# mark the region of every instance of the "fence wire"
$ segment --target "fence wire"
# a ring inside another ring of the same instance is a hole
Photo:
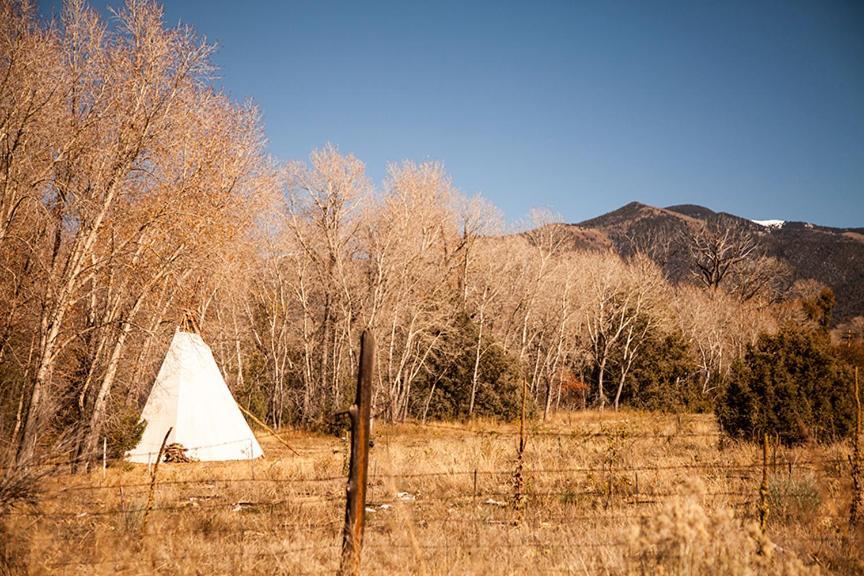
[[[617,462],[594,465],[549,467],[524,465],[524,473],[535,486],[523,492],[529,507],[526,515],[516,515],[512,508],[513,490],[510,483],[514,467],[452,469],[432,471],[373,472],[369,475],[370,495],[367,506],[369,540],[364,547],[373,558],[382,550],[408,548],[434,555],[439,551],[488,551],[506,549],[624,548],[633,544],[630,540],[595,541],[572,539],[508,542],[408,542],[389,525],[394,521],[409,522],[412,528],[440,532],[451,524],[503,530],[521,526],[557,529],[576,523],[611,526],[639,524],[657,516],[659,506],[673,499],[692,495],[701,500],[726,499],[722,505],[740,511],[736,516],[753,514],[760,495],[757,475],[766,465],[763,461],[746,463],[726,462],[684,462],[671,464],[633,465]],[[13,510],[7,516],[29,519],[44,530],[32,543],[59,545],[70,528],[78,525],[92,531],[94,523],[120,517],[133,521],[144,514],[187,515],[192,518],[228,513],[249,519],[254,529],[261,515],[272,515],[271,523],[260,533],[271,546],[279,541],[274,529],[318,539],[308,545],[280,547],[250,553],[251,558],[287,558],[315,552],[336,555],[346,476],[289,474],[255,476],[248,476],[156,479],[155,488],[159,497],[152,509],[133,502],[136,496],[152,488],[152,481],[75,483],[43,490],[43,502],[62,506],[65,500],[81,494],[113,496],[118,492],[130,503],[104,509],[98,499],[71,511]],[[774,476],[792,479],[805,472],[810,478],[838,478],[851,466],[846,457],[793,459],[777,453],[767,465]],[[669,433],[629,434],[624,431],[560,432],[530,431],[529,436],[581,440],[608,438],[673,442],[677,439],[722,438],[722,434],[679,431]],[[680,472],[688,476],[698,473],[707,478],[725,474],[728,488],[709,490],[693,495],[669,487],[670,478],[657,485],[644,476],[662,472]],[[44,563],[44,568],[57,569],[104,565],[144,569],[154,567],[154,558],[133,559],[75,560]],[[416,427],[451,431],[467,435],[512,438],[519,435],[517,431],[487,431],[447,425],[412,424]],[[223,494],[227,489],[266,485],[268,496],[278,489],[278,498],[240,500]],[[532,515],[531,504],[550,499],[557,500],[564,513]],[[226,527],[208,527],[211,535],[245,534],[252,530],[238,522]],[[299,451],[305,456],[325,454],[344,458],[346,445]],[[332,519],[324,521],[288,521],[290,515],[308,512],[321,516],[325,507]],[[85,459],[70,459],[26,465],[59,468],[85,463]],[[803,495],[795,492],[772,492],[772,501],[798,503]],[[213,496],[183,496],[183,490],[203,488],[224,492]],[[291,574],[331,574],[337,567],[308,570],[291,568]],[[832,542],[827,537],[810,535],[788,539],[792,542]],[[614,481],[628,475],[635,475],[635,485],[617,486]],[[174,523],[173,529],[197,538],[189,525]],[[819,513],[823,521],[841,520],[843,514]],[[421,488],[429,480],[437,493],[425,494]],[[396,487],[413,490],[414,494],[394,493]],[[579,566],[607,566],[587,561]],[[632,560],[619,555],[618,560],[627,564]],[[382,493],[380,489],[385,480],[390,487]],[[112,459],[112,466],[123,459]],[[570,505],[574,513],[565,513]]]

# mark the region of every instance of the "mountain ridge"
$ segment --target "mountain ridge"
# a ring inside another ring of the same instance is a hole
[[[688,281],[689,255],[685,241],[688,232],[694,232],[703,227],[736,226],[753,235],[758,241],[765,253],[789,265],[792,281],[814,279],[832,288],[837,300],[835,316],[839,321],[864,314],[864,227],[839,228],[798,221],[784,221],[778,225],[767,226],[744,217],[694,204],[681,204],[664,207],[657,207],[634,201],[614,210],[580,222],[564,225],[570,236],[568,244],[574,249],[595,250],[612,248],[625,258],[639,248],[663,246],[663,257],[654,257],[673,281]]]

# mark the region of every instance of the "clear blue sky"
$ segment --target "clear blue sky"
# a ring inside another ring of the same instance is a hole
[[[545,2],[348,1],[265,2],[225,0],[168,0],[165,4],[167,23],[187,22],[220,47],[214,61],[221,68],[221,86],[236,99],[252,98],[261,108],[272,154],[281,159],[304,159],[312,149],[330,142],[364,160],[371,178],[380,182],[387,163],[404,159],[442,161],[458,187],[466,193],[482,193],[515,221],[533,207],[550,207],[571,223],[595,216],[634,200],[658,206],[691,202],[753,218],[800,220],[835,226],[864,226],[864,2],[817,1]],[[57,0],[42,0],[39,7],[46,15],[56,10]]]

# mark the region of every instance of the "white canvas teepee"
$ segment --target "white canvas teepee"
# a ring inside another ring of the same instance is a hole
[[[258,458],[264,454],[241,413],[218,368],[210,349],[198,334],[177,331],[172,340],[142,414],[142,418],[147,424],[139,445],[125,456],[128,461],[143,463],[155,462],[162,441],[169,428],[173,428],[166,444],[179,443],[185,448],[187,457],[204,461],[239,460]]]

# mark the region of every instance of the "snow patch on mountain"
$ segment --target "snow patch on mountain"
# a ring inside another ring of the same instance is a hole
[[[784,225],[785,221],[783,220],[751,220],[755,223],[768,228],[780,228]]]

